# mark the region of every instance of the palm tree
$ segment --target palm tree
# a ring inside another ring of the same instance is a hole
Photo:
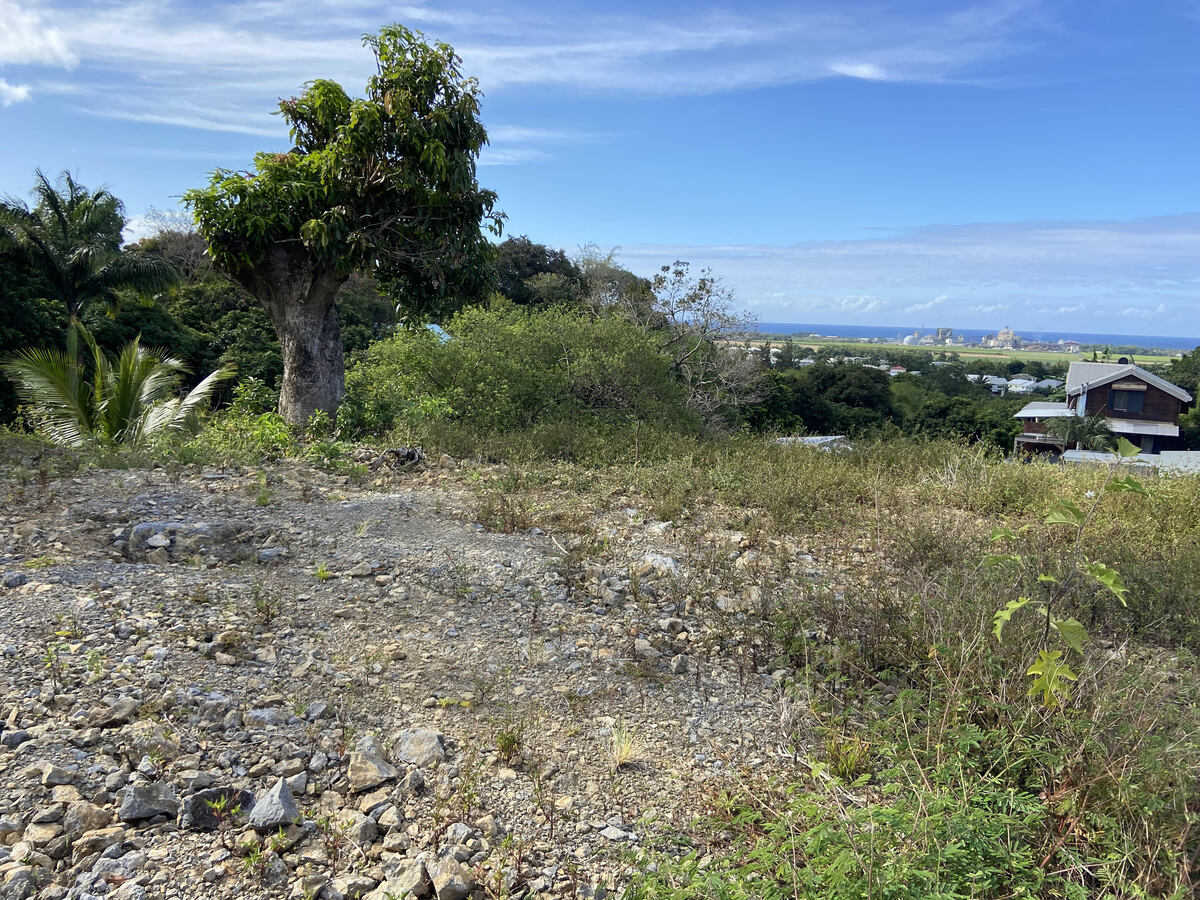
[[[65,306],[71,324],[78,322],[85,307],[100,301],[111,312],[119,308],[121,291],[131,291],[145,299],[167,290],[180,280],[177,271],[164,260],[133,251],[121,252],[121,233],[125,224],[124,205],[106,188],[90,191],[65,170],[53,184],[40,169],[31,196],[36,200],[32,206],[12,196],[0,200],[0,248],[7,246],[25,255],[44,277],[53,297]]]
[[[92,352],[92,370],[90,383],[82,374],[81,367],[71,353],[53,349],[25,349],[0,367],[16,383],[18,395],[32,406],[38,429],[55,443],[79,448],[92,443],[107,447],[139,448],[152,436],[163,431],[185,427],[210,398],[218,383],[235,375],[233,366],[225,366],[208,375],[184,397],[177,396],[178,375],[186,370],[181,361],[141,346],[138,337],[125,346],[116,358],[107,357],[83,325],[77,324],[78,332]]]
[[[1068,415],[1049,419],[1046,423],[1046,433],[1058,439],[1064,448],[1073,444],[1076,450],[1111,450],[1115,444],[1115,435],[1112,433],[1108,419],[1102,413],[1088,415]]]

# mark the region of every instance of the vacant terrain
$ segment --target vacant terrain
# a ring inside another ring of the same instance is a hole
[[[509,535],[484,530],[473,495],[447,458],[444,470],[386,472],[376,487],[286,464],[266,470],[102,471],[26,485],[3,512],[1,700],[7,720],[0,760],[0,897],[91,896],[107,883],[110,897],[358,896],[378,886],[425,886],[422,860],[439,897],[461,896],[473,886],[501,895],[531,888],[551,896],[595,896],[622,883],[641,841],[679,829],[695,814],[699,794],[737,769],[769,770],[779,756],[778,689],[770,674],[748,673],[714,653],[710,633],[675,590],[689,565],[674,526],[654,520],[632,495],[593,512],[588,545],[530,528]],[[221,799],[224,790],[244,807],[212,830],[178,826],[178,811]],[[253,802],[275,786],[285,778],[300,816],[281,811],[256,831],[244,822]],[[723,530],[706,536],[726,553],[754,562],[741,534]],[[808,578],[829,563],[788,546]]]
[[[853,896],[883,881],[898,898],[974,889],[978,896],[1059,896],[1062,888],[1127,885],[1110,896],[1183,896],[1196,882],[1199,760],[1195,647],[1200,644],[1195,479],[1150,478],[1150,496],[1105,491],[1106,471],[1006,464],[951,444],[877,444],[840,456],[739,440],[658,448],[648,461],[636,443],[610,466],[493,460],[496,446],[457,459],[354,449],[329,472],[292,457],[259,466],[166,463],[133,468],[85,468],[82,458],[22,440],[4,449],[5,505],[0,522],[0,898],[372,897],[666,897]],[[1060,682],[1052,704],[1030,695],[1027,669],[1045,635],[1039,617],[1015,612],[998,642],[991,619],[1021,592],[1043,597],[1055,582],[1072,586],[1054,602],[1093,634],[1067,657],[1079,681]],[[1070,536],[1043,516],[1056,496],[1094,504],[1087,551],[1123,572],[1130,602],[1073,575]],[[1008,527],[1019,553],[995,556],[994,527]]]

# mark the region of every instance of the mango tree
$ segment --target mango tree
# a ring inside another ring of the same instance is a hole
[[[377,68],[361,98],[352,98],[335,82],[321,79],[308,83],[300,96],[279,103],[294,145],[290,153],[257,153],[252,172],[215,171],[208,186],[185,194],[216,266],[260,300],[280,337],[284,366],[278,411],[291,423],[303,425],[316,410],[334,414],[344,393],[344,360],[335,295],[352,272],[368,272],[398,299],[398,312],[407,319],[437,316],[453,308],[462,297],[478,296],[491,278],[490,248],[481,228],[499,232],[503,215],[494,211],[496,195],[478,186],[475,163],[488,138],[479,118],[479,89],[476,79],[464,77],[453,49],[444,43],[426,43],[420,34],[395,24],[362,39],[376,56]]]

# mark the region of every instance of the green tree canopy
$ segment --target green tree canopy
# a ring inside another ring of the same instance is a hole
[[[495,247],[495,266],[498,290],[518,305],[550,305],[579,299],[584,293],[584,274],[563,252],[532,241],[524,235],[507,239]]]
[[[294,147],[290,153],[258,153],[253,172],[216,171],[207,187],[186,194],[214,262],[263,304],[280,338],[284,367],[279,411],[291,422],[302,423],[317,409],[334,412],[344,392],[344,362],[335,295],[352,272],[369,271],[398,298],[402,314],[409,320],[442,315],[466,298],[480,296],[491,282],[490,249],[480,225],[499,231],[502,215],[494,211],[495,193],[478,187],[476,160],[488,137],[479,119],[479,88],[475,79],[464,77],[453,49],[445,43],[427,43],[421,35],[397,24],[363,38],[378,63],[362,98],[351,98],[336,82],[321,79],[310,82],[300,96],[280,102],[280,113],[289,125]]]
[[[137,252],[121,252],[121,233],[125,223],[123,203],[104,187],[90,192],[65,170],[54,183],[39,170],[31,193],[36,202],[31,206],[12,196],[0,201],[0,245],[21,254],[38,274],[49,298],[62,304],[72,322],[78,319],[87,306],[102,302],[109,311],[119,307],[123,292],[129,291],[147,299],[175,285],[179,274],[166,261]]]

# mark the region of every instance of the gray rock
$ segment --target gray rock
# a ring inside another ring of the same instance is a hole
[[[370,843],[378,836],[378,827],[373,819],[356,810],[348,810],[338,814],[337,823],[341,832],[348,838],[360,847]]]
[[[345,900],[358,900],[376,887],[377,880],[363,875],[351,873],[337,876],[331,881],[331,888]],[[396,896],[404,896],[399,893],[395,893]]]
[[[118,819],[123,822],[133,822],[152,818],[159,815],[176,816],[180,807],[179,799],[170,785],[163,782],[151,782],[131,785],[124,790],[121,804],[118,814]]]
[[[691,666],[689,657],[683,654],[680,654],[673,657],[670,662],[670,671],[675,675],[685,674],[690,670]]]
[[[426,870],[432,883],[437,900],[463,900],[475,887],[474,879],[468,874],[460,862],[451,855],[443,853],[433,860],[426,863]]]
[[[257,558],[260,563],[268,564],[280,561],[289,555],[288,549],[285,547],[274,547],[264,548],[257,551]]]
[[[393,751],[395,758],[400,761],[420,766],[426,766],[445,761],[446,756],[443,737],[440,733],[421,729],[405,729],[395,735]]]
[[[392,870],[385,881],[376,889],[366,896],[364,900],[386,900],[390,897],[421,898],[428,897],[433,889],[424,864],[418,860],[401,860]]]
[[[654,647],[650,641],[646,639],[639,638],[635,640],[634,652],[637,658],[644,660],[648,660],[655,659],[661,656],[661,653]]]
[[[48,786],[71,784],[75,778],[75,772],[63,768],[56,765],[49,765],[43,771],[42,780],[42,784]]]
[[[20,572],[5,573],[1,582],[5,588],[15,588],[23,585],[28,582],[28,575]]]
[[[100,707],[93,710],[88,718],[88,724],[93,727],[103,728],[116,727],[128,723],[136,716],[141,704],[136,698],[124,697],[107,707]]]
[[[277,726],[286,721],[286,717],[280,709],[271,707],[262,709],[251,709],[243,712],[242,719],[245,726],[250,727],[270,727]]]
[[[357,793],[369,790],[395,778],[398,773],[396,768],[372,753],[359,751],[350,752],[347,770],[347,777],[351,791]]]
[[[328,715],[329,703],[319,700],[308,704],[303,713],[303,718],[310,722],[315,722]]]
[[[107,900],[147,900],[148,896],[146,889],[136,882],[128,881],[106,895]]]
[[[103,828],[109,825],[113,819],[110,812],[102,807],[85,801],[77,801],[68,806],[63,817],[63,825],[66,832],[70,837],[75,838],[86,832]]]
[[[299,821],[301,817],[290,788],[285,780],[280,778],[272,788],[255,803],[250,813],[249,824],[259,831],[272,830],[284,825],[290,825]]]
[[[214,830],[228,823],[232,824],[243,819],[254,804],[253,795],[248,791],[230,787],[219,787],[200,791],[184,800],[180,821],[181,827],[207,831]]]
[[[0,897],[4,900],[27,900],[36,894],[39,882],[37,870],[30,866],[19,866],[8,871],[4,876],[3,883],[0,887]]]
[[[30,735],[25,730],[6,730],[0,733],[0,745],[7,748],[14,749],[30,740]]]

